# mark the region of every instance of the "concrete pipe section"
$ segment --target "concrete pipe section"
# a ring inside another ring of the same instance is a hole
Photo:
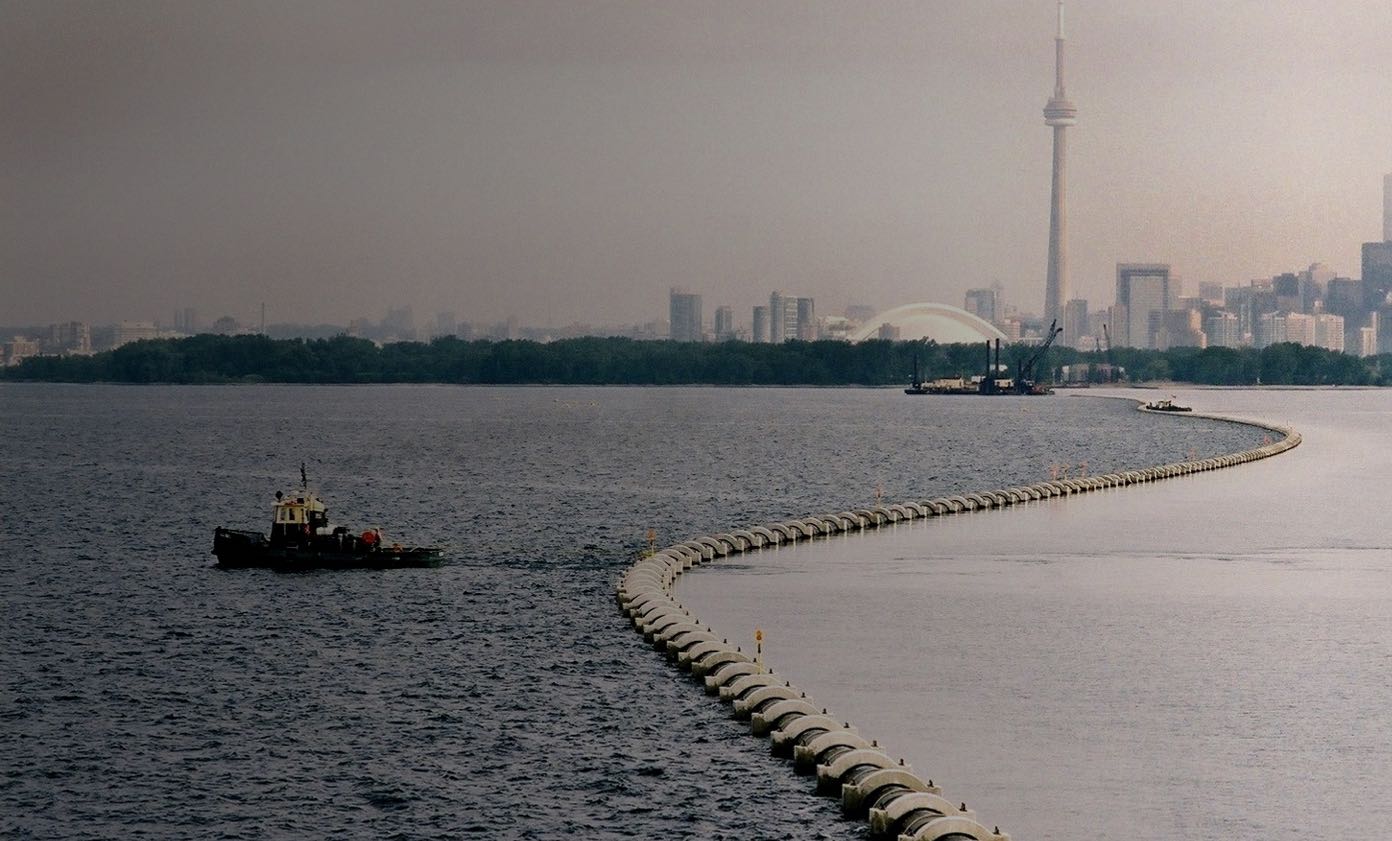
[[[731,706],[734,717],[749,720],[752,735],[769,738],[772,755],[792,759],[795,772],[816,775],[816,793],[840,798],[845,816],[868,820],[871,837],[916,841],[1009,841],[1009,836],[979,821],[974,811],[945,797],[931,779],[924,779],[873,739],[867,739],[850,722],[838,719],[788,680],[729,643],[674,600],[674,582],[687,570],[732,555],[929,517],[972,511],[998,511],[1030,501],[1070,496],[1245,464],[1290,450],[1302,442],[1299,433],[1282,426],[1202,413],[1186,413],[1172,417],[1218,420],[1263,429],[1277,437],[1262,446],[1222,456],[1077,479],[1068,479],[804,517],[699,537],[669,546],[635,562],[619,579],[615,599],[636,630],[680,669],[688,671],[712,695]]]

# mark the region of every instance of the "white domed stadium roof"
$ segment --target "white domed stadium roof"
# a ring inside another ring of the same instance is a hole
[[[1005,334],[988,322],[964,310],[947,305],[931,303],[915,303],[896,307],[878,314],[850,336],[850,341],[857,342],[876,337],[881,326],[887,323],[899,328],[901,340],[931,339],[940,344],[977,343],[985,340],[1006,339]]]

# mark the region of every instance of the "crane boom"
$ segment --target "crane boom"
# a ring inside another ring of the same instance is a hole
[[[1037,363],[1047,352],[1056,338],[1063,330],[1057,326],[1057,320],[1053,320],[1051,324],[1047,335],[1044,341],[1028,359],[1021,363],[1017,369],[1016,387],[1017,393],[1030,393],[1036,390],[1036,385],[1032,380],[1034,367]]]

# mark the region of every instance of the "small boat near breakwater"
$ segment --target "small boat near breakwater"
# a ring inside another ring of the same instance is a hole
[[[222,568],[268,568],[283,571],[302,571],[316,569],[375,569],[437,567],[443,562],[443,548],[403,546],[399,543],[386,544],[380,529],[370,528],[358,534],[330,523],[326,506],[310,488],[301,465],[301,491],[288,494],[276,491],[270,536],[260,532],[219,527],[214,530],[213,554]]]
[[[1192,411],[1191,407],[1184,406],[1174,403],[1173,398],[1169,399],[1160,399],[1148,402],[1144,406],[1145,410],[1161,412],[1188,412]]]

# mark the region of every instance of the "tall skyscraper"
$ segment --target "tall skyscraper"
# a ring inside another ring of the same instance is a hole
[[[815,312],[815,303],[813,297],[798,297],[796,301],[797,314],[796,319],[796,338],[803,341],[814,341],[818,338],[817,331],[818,327]]]
[[[679,288],[672,288],[670,294],[669,314],[670,318],[670,338],[674,341],[689,342],[702,341],[702,307],[700,295],[688,293]]]
[[[996,323],[998,314],[998,294],[996,289],[992,288],[968,289],[964,297],[964,310],[988,322]]]
[[[769,307],[760,305],[753,307],[751,320],[752,328],[752,341],[756,343],[766,343],[770,341]]]
[[[1241,340],[1238,317],[1235,313],[1224,311],[1218,311],[1205,320],[1205,331],[1208,347],[1220,347],[1235,348],[1240,346]]]
[[[1392,241],[1377,243],[1363,243],[1362,248],[1362,278],[1366,311],[1378,313],[1381,321],[1378,332],[1378,353],[1392,353],[1392,330],[1386,330],[1387,318],[1392,315]]]
[[[1088,335],[1089,321],[1088,302],[1083,299],[1071,299],[1065,303],[1062,325],[1064,331],[1061,337],[1062,344],[1073,347],[1084,347],[1083,338]]]
[[[726,341],[735,338],[733,308],[727,305],[717,306],[714,315],[713,331],[717,341]]]
[[[783,343],[785,332],[784,317],[786,312],[784,303],[786,299],[783,293],[779,291],[775,291],[770,294],[769,305],[769,341],[773,343]]]
[[[790,339],[798,338],[798,299],[794,296],[789,296],[780,291],[774,291],[770,296],[769,309],[770,341],[774,343],[781,343]]]
[[[1076,123],[1077,108],[1066,96],[1064,82],[1064,32],[1063,1],[1058,2],[1058,26],[1056,40],[1056,76],[1054,92],[1044,110],[1047,125],[1053,128],[1053,154],[1048,268],[1044,314],[1045,322],[1063,318],[1063,304],[1071,298],[1068,272],[1066,194],[1066,128]]]
[[[1164,313],[1168,310],[1170,296],[1170,265],[1164,264],[1118,263],[1116,271],[1116,307],[1125,315],[1112,323],[1112,341],[1115,345],[1142,348],[1154,348],[1154,334],[1162,326]]]

